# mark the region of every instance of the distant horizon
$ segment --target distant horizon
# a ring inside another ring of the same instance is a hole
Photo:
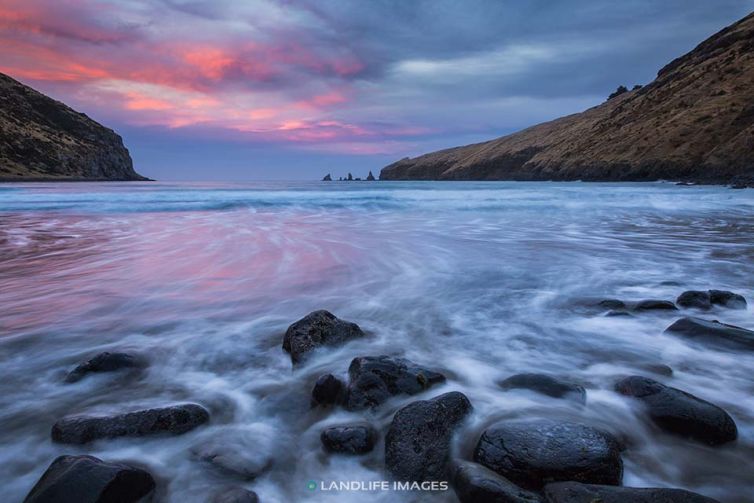
[[[612,5],[578,1],[564,6],[538,1],[510,5],[476,0],[460,6],[452,2],[376,3],[256,1],[242,5],[224,0],[207,5],[180,1],[140,0],[126,4],[89,0],[69,6],[46,0],[9,0],[0,12],[0,71],[86,114],[122,135],[139,174],[161,181],[279,181],[316,180],[329,173],[336,179],[349,173],[362,178],[397,160],[435,150],[488,140],[597,105],[620,85],[648,84],[661,67],[754,9],[754,0],[705,2],[635,0]]]

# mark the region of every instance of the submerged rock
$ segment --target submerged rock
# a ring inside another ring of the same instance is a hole
[[[638,488],[583,484],[576,482],[559,482],[545,485],[544,493],[548,503],[719,503],[718,501],[686,490],[663,488]]]
[[[194,457],[206,463],[224,473],[245,480],[252,480],[259,476],[271,467],[274,461],[275,445],[271,437],[272,431],[251,431],[241,428],[233,428],[218,433],[198,443],[191,448],[191,452]]]
[[[615,310],[621,310],[626,308],[626,304],[622,301],[617,299],[604,299],[598,303],[598,306],[606,309]]]
[[[523,489],[500,475],[479,464],[465,461],[459,461],[454,466],[452,476],[452,483],[460,503],[542,503],[543,501],[537,494]]]
[[[318,378],[312,390],[312,403],[315,405],[333,405],[339,403],[343,400],[345,391],[345,386],[343,382],[332,374],[325,374]]]
[[[670,387],[648,378],[639,376],[632,376],[620,380],[615,387],[616,391],[624,395],[637,398],[645,404],[650,418],[663,430],[712,445],[727,443],[737,438],[737,428],[732,418],[721,408],[711,403],[678,389]]]
[[[350,380],[347,391],[346,406],[349,410],[357,410],[376,406],[386,401],[393,396],[401,394],[413,395],[422,392],[435,384],[445,382],[445,376],[441,374],[422,367],[406,359],[383,356],[366,356],[353,359],[349,367],[349,376]]]
[[[684,291],[676,301],[679,306],[686,308],[693,308],[707,310],[716,305],[732,309],[746,309],[747,305],[745,298],[738,294],[728,291],[717,290],[697,291]]]
[[[396,480],[411,481],[446,480],[450,458],[450,444],[453,432],[463,420],[472,410],[471,404],[466,396],[459,392],[450,392],[428,400],[416,401],[398,410],[394,416],[385,439],[385,467]]]
[[[750,349],[754,349],[754,331],[732,325],[721,323],[715,320],[711,321],[692,317],[686,317],[678,320],[666,329],[665,332],[693,339],[698,338],[730,347],[744,347]]]
[[[746,309],[747,305],[745,298],[741,295],[729,291],[713,290],[709,291],[711,303],[714,305],[718,305],[733,309]]]
[[[481,435],[474,453],[474,460],[527,489],[538,489],[548,482],[571,480],[588,483],[619,485],[622,479],[623,467],[618,441],[612,435],[588,426],[575,423],[550,420],[500,421],[490,427]]]
[[[85,415],[69,416],[59,420],[53,425],[51,434],[53,442],[72,444],[82,444],[101,439],[128,436],[142,436],[161,433],[176,435],[189,431],[209,421],[209,412],[198,404],[181,404],[163,408],[142,410],[113,416],[91,416]]]
[[[669,301],[663,300],[650,299],[639,301],[634,307],[635,312],[636,311],[667,310],[678,310],[674,303]]]
[[[322,431],[320,439],[323,445],[326,450],[333,453],[354,454],[363,454],[372,451],[377,439],[377,432],[370,424],[354,424],[329,427]]]
[[[308,352],[322,346],[332,346],[342,344],[356,338],[363,337],[365,334],[357,324],[339,319],[331,313],[325,310],[318,310],[311,313],[291,325],[286,331],[283,342],[283,349],[290,353],[293,364],[301,362]]]
[[[150,473],[144,470],[124,463],[106,462],[92,456],[83,455],[77,456],[63,455],[54,460],[25,498],[24,503],[95,503],[118,502],[126,503],[137,502],[151,493],[155,487],[155,482]]]
[[[77,382],[90,373],[111,372],[126,368],[142,368],[147,366],[147,361],[143,358],[139,356],[126,353],[116,353],[104,352],[97,355],[91,359],[79,365],[67,375],[65,381],[69,383]]]
[[[211,503],[258,503],[259,501],[257,494],[253,492],[237,486],[230,486],[219,490],[212,495]]]
[[[520,389],[526,389],[555,398],[562,398],[571,399],[582,403],[586,403],[586,390],[581,386],[546,374],[530,373],[524,373],[512,376],[500,382],[499,386],[505,390]]]

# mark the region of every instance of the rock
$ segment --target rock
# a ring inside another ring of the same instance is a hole
[[[615,387],[616,391],[626,396],[637,398],[643,402],[652,421],[665,431],[694,439],[712,445],[717,445],[732,441],[737,438],[737,429],[734,421],[722,408],[678,389],[670,387],[646,377],[632,376],[620,380]]]
[[[97,355],[91,359],[79,365],[67,375],[65,381],[69,383],[77,382],[90,373],[111,372],[126,368],[142,368],[147,366],[147,362],[143,358],[127,353],[116,353],[104,352]]]
[[[544,493],[548,503],[720,503],[716,500],[684,490],[663,488],[637,488],[582,484],[577,482],[559,482],[545,485]]]
[[[676,300],[676,304],[684,308],[693,308],[707,310],[711,308],[712,306],[709,292],[703,291],[684,291]]]
[[[563,380],[558,379],[550,375],[533,373],[525,373],[512,376],[498,383],[504,390],[519,389],[526,389],[555,398],[565,398],[574,400],[582,403],[586,403],[586,390],[580,385]]]
[[[397,161],[385,167],[380,174],[380,180],[534,180],[631,181],[667,180],[709,183],[752,183],[754,156],[751,140],[754,59],[749,57],[754,36],[754,17],[748,15],[700,43],[690,52],[675,58],[657,73],[656,79],[639,89],[623,93],[581,113],[568,115],[492,140],[443,150]]]
[[[234,476],[243,480],[252,480],[258,477],[272,466],[274,459],[275,445],[272,439],[274,432],[267,429],[260,431],[255,431],[244,428],[231,428],[226,430],[222,430],[208,439],[201,441],[190,449],[194,457],[210,465],[225,474]]]
[[[90,118],[0,72],[0,94],[2,106],[0,117],[0,180],[9,181],[50,180],[58,181],[73,180],[148,180],[134,171],[131,157],[120,136],[110,129],[94,121]]]
[[[461,503],[542,503],[542,499],[537,494],[524,490],[498,474],[481,465],[472,462],[460,461],[455,464],[452,476],[452,481],[456,495]]]
[[[329,173],[323,177],[322,181],[332,181],[331,174]]]
[[[659,363],[648,363],[640,366],[640,368],[652,373],[669,377],[673,375],[673,369],[669,366],[665,364]]]
[[[191,430],[209,421],[209,414],[207,410],[197,404],[182,404],[163,408],[142,410],[113,416],[89,416],[85,415],[64,417],[53,425],[51,435],[54,442],[70,444],[82,444],[99,439],[112,438],[124,436],[141,436],[162,433],[177,435]]]
[[[253,492],[237,486],[232,486],[221,489],[212,495],[211,503],[258,503],[259,501],[257,494]]]
[[[633,315],[626,311],[618,310],[611,310],[606,313],[605,314],[606,317],[633,317]]]
[[[747,305],[745,298],[738,294],[729,291],[715,290],[707,291],[687,291],[682,293],[677,300],[677,304],[685,308],[694,308],[706,310],[710,309],[714,304],[732,309],[746,309]]]
[[[718,305],[733,309],[746,309],[747,303],[743,296],[729,291],[713,290],[709,290],[710,300],[713,305]]]
[[[356,357],[349,366],[349,374],[350,380],[347,392],[346,407],[350,410],[357,410],[376,406],[386,401],[392,396],[402,394],[413,395],[424,391],[435,384],[445,382],[445,377],[441,374],[419,366],[406,359],[383,356]]]
[[[597,306],[607,309],[614,310],[618,310],[625,309],[626,305],[623,301],[616,299],[606,299],[599,302]]]
[[[322,431],[321,436],[321,441],[324,447],[327,452],[349,454],[363,454],[372,451],[377,439],[377,432],[371,425],[365,424],[355,424],[353,425],[346,425],[329,427]]]
[[[634,307],[635,311],[666,310],[677,310],[675,304],[669,301],[661,300],[649,299],[651,300],[643,300],[638,302]]]
[[[368,181],[375,181],[375,178],[371,170],[370,170],[366,179]]]
[[[520,420],[498,422],[490,427],[481,435],[474,453],[474,460],[527,489],[538,489],[548,482],[571,480],[588,483],[619,485],[622,479],[623,467],[618,441],[609,434],[591,427],[575,423],[550,420]]]
[[[711,321],[692,317],[686,317],[678,320],[668,327],[664,332],[693,339],[696,338],[709,341],[725,346],[737,348],[744,347],[750,349],[754,349],[754,331],[732,325],[721,323],[715,320]]]
[[[332,374],[326,374],[319,377],[316,382],[312,391],[312,403],[315,405],[333,405],[339,403],[343,400],[345,391],[345,386],[343,382]]]
[[[342,344],[355,338],[364,337],[364,333],[357,324],[342,320],[325,310],[319,310],[311,313],[291,325],[286,331],[283,342],[283,349],[290,353],[293,364],[301,362],[307,353],[321,346],[332,346]]]
[[[140,501],[154,490],[155,482],[151,474],[144,470],[124,463],[106,462],[92,456],[82,455],[78,456],[64,455],[54,460],[25,498],[24,503],[95,503],[118,502],[127,503]]]
[[[395,479],[405,481],[446,480],[450,458],[450,442],[455,429],[472,410],[471,404],[465,395],[459,392],[449,392],[429,400],[413,402],[397,411],[393,418],[385,439],[385,467]]]

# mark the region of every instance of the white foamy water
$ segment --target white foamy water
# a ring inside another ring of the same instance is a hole
[[[411,501],[415,494],[308,491],[309,480],[385,480],[382,443],[369,455],[358,457],[327,456],[321,450],[318,433],[330,424],[367,420],[384,432],[398,406],[453,390],[465,392],[476,409],[455,442],[456,455],[468,458],[483,427],[498,419],[548,417],[574,420],[608,429],[626,439],[624,485],[682,487],[728,502],[749,502],[754,491],[754,352],[722,350],[662,334],[679,313],[647,313],[632,318],[608,317],[586,306],[595,298],[672,299],[686,289],[727,288],[748,297],[749,310],[715,310],[702,316],[754,329],[754,191],[709,187],[679,187],[668,184],[454,183],[323,183],[197,184],[53,184],[0,186],[0,472],[4,501],[20,501],[56,455],[81,453],[142,463],[158,478],[160,501],[203,502],[219,486],[238,483],[257,492],[263,502],[320,501],[334,502]],[[375,411],[355,412],[310,410],[309,396],[314,380],[325,371],[344,375],[353,356],[381,354],[402,356],[447,374],[448,383],[415,397],[398,397]],[[723,406],[739,427],[739,441],[716,449],[663,434],[645,421],[637,404],[611,391],[615,379],[628,374],[644,374]],[[188,401],[202,404],[212,412],[211,424],[181,436],[106,440],[83,446],[54,445],[50,440],[50,425],[66,414],[115,412]],[[287,325],[320,307],[361,325],[369,338],[318,353],[295,371],[280,344]],[[192,448],[213,436],[238,435],[256,452],[273,459],[272,467],[254,482],[238,481],[193,458]],[[587,387],[587,407],[528,393],[502,391],[495,383],[517,372],[545,372],[566,376]],[[146,354],[152,365],[142,374],[94,374],[75,384],[63,384],[64,376],[78,363],[106,349]],[[653,375],[647,368],[657,363],[672,366],[673,377]],[[452,492],[424,496],[426,501],[456,501]]]

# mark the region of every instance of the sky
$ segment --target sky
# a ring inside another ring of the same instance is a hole
[[[121,134],[140,174],[162,180],[318,179],[326,174],[363,176],[401,158],[453,146],[486,140],[601,103],[618,85],[647,84],[664,64],[688,51],[710,35],[754,10],[754,0],[629,0],[617,1],[489,0],[210,0],[0,0],[0,70],[92,117]]]

